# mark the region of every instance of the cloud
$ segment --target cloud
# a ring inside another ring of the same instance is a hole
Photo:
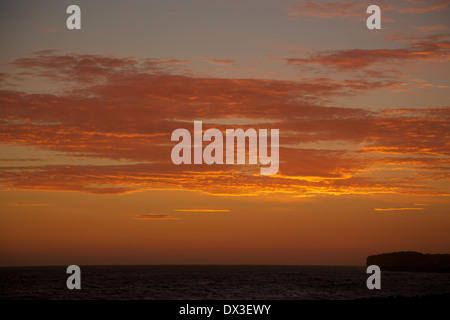
[[[49,204],[43,203],[17,203],[13,205],[17,206],[46,206]]]
[[[230,212],[230,210],[224,209],[175,209],[175,211],[180,212],[196,212],[205,213]]]
[[[445,26],[441,24],[439,24],[435,25],[424,26],[416,27],[412,27],[415,29],[423,32],[436,31],[441,30],[445,30],[449,29]]]
[[[441,59],[447,60],[450,56],[450,43],[447,36],[440,36],[438,40],[431,38],[426,39],[413,43],[408,47],[400,49],[353,49],[330,51],[320,52],[312,54],[308,57],[304,58],[285,58],[286,63],[290,65],[299,65],[314,64],[327,67],[331,67],[342,71],[357,70],[363,69],[377,64],[384,63],[401,62],[409,60],[426,60],[430,61]],[[394,40],[399,38],[390,38]],[[441,39],[445,37],[445,40]]]
[[[373,210],[378,211],[402,211],[419,210],[424,210],[424,208],[413,207],[411,208],[376,208]]]
[[[158,61],[161,63],[166,64],[189,64],[193,62],[190,60],[182,60],[172,59],[170,60],[155,60]]]
[[[49,28],[42,31],[40,32],[43,33],[49,33],[56,32],[61,30],[62,29],[57,27],[55,28]]]
[[[427,2],[421,1],[408,1],[411,2],[417,2],[421,3],[426,4],[425,6],[417,7],[411,7],[405,8],[398,10],[398,12],[403,13],[425,13],[438,10],[445,9],[449,5],[449,1],[447,0],[433,0],[429,1],[425,1]]]
[[[416,46],[424,46],[424,45],[436,43],[437,45],[446,46],[450,39],[450,34],[435,34],[423,37],[417,37],[405,36],[401,34],[397,33],[392,33],[387,35],[384,39],[384,40],[392,42],[413,42],[417,43]]]
[[[163,60],[93,55],[65,54],[53,51],[46,51],[12,61],[11,65],[19,71],[26,69],[29,73],[17,79],[18,90],[1,90],[0,95],[0,142],[6,145],[17,145],[65,153],[59,163],[16,163],[4,162],[0,168],[0,179],[5,187],[30,190],[62,190],[101,194],[115,194],[158,189],[192,190],[217,195],[255,195],[265,193],[285,193],[294,195],[395,193],[408,194],[447,194],[446,188],[440,185],[443,178],[448,176],[449,169],[446,165],[449,155],[448,140],[450,108],[404,109],[385,111],[369,111],[356,108],[336,107],[335,98],[365,94],[375,88],[392,88],[400,83],[375,77],[363,80],[349,79],[338,81],[328,78],[317,78],[294,81],[200,77],[184,72]],[[171,133],[179,127],[193,131],[193,120],[204,120],[204,129],[217,128],[223,131],[234,126],[232,119],[242,119],[240,128],[280,129],[280,170],[276,176],[259,176],[259,165],[174,165],[169,155],[174,144],[170,140]],[[30,79],[52,84],[56,81],[71,89],[63,92],[28,93],[26,83]],[[381,166],[395,163],[406,170],[404,176],[393,179],[376,175]],[[60,164],[64,159],[81,157],[97,159],[95,165]],[[410,171],[427,179],[427,185],[419,179],[412,181]],[[343,143],[341,150],[332,149]]]
[[[7,80],[9,77],[9,75],[5,73],[0,72],[0,85],[3,86],[7,84]]]
[[[178,218],[163,214],[142,214],[140,215],[136,215],[132,218],[134,219],[137,220],[179,220],[179,218]]]
[[[214,59],[204,58],[203,60],[212,64],[219,65],[232,66],[236,63],[235,62],[234,60],[228,60]]]
[[[300,15],[321,18],[335,18],[337,17],[342,19],[349,18],[357,18],[357,20],[362,20],[367,17],[366,10],[370,3],[348,0],[342,0],[333,2],[321,1],[303,1],[299,4],[291,6],[288,10],[288,14],[292,17]],[[390,11],[401,13],[416,13],[414,14],[424,13],[446,9],[449,4],[448,0],[433,0],[431,1],[406,1],[406,3],[394,3],[395,6],[390,3],[385,2],[378,4],[383,12]],[[414,6],[412,7],[406,6],[411,2],[422,4],[422,6]],[[384,17],[383,21],[387,21],[392,22],[392,19]]]
[[[329,3],[317,1],[302,1],[302,4],[296,5],[289,8],[289,16],[303,15],[315,17],[320,18],[330,18],[337,17],[341,18],[354,17],[360,17],[365,16],[367,5],[358,1],[338,1]]]

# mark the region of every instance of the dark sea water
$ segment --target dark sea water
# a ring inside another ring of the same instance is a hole
[[[450,273],[393,272],[381,271],[381,290],[369,290],[366,286],[367,275],[365,267],[317,266],[196,266],[169,265],[171,266],[81,266],[81,290],[68,290],[66,286],[66,267],[0,267],[0,299],[81,299],[184,300],[284,300],[353,299],[383,297],[412,297],[450,293]]]

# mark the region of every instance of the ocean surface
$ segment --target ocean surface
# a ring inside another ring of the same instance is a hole
[[[381,290],[369,290],[366,285],[366,281],[369,276],[365,267],[337,266],[247,266],[215,265],[211,266],[191,265],[159,265],[155,266],[81,266],[81,290],[70,290],[65,286],[68,275],[65,267],[0,267],[0,299],[74,299],[89,300],[93,299],[162,300],[316,300],[325,299],[330,300],[384,297],[412,297],[450,293],[450,273],[393,272],[381,271]]]

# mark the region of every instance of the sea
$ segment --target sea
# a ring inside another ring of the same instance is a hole
[[[0,299],[27,300],[189,300],[348,300],[390,297],[418,297],[438,295],[448,295],[450,291],[450,273],[438,273],[385,271],[381,271],[381,289],[368,290],[366,280],[371,275],[366,273],[366,267],[358,266],[287,266],[241,265],[153,265],[131,266],[81,266],[81,290],[69,290],[66,285],[66,280],[71,275],[66,273],[67,266],[28,267],[0,267]]]

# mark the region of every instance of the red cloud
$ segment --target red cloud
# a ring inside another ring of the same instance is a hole
[[[400,8],[399,12],[404,13],[424,13],[442,9],[444,9],[448,6],[450,2],[447,0],[433,0],[431,1],[408,1],[411,2],[419,2],[425,4],[427,4],[427,6],[419,7],[412,7],[401,9]]]
[[[180,189],[195,190],[215,194],[255,194],[267,192],[283,192],[297,195],[323,193],[327,194],[386,192],[425,194],[446,193],[440,189],[436,191],[406,177],[394,181],[364,174],[379,166],[400,161],[407,168],[420,170],[430,179],[441,179],[448,169],[439,159],[444,161],[449,155],[449,107],[423,110],[405,109],[388,112],[371,112],[360,109],[327,106],[337,96],[362,93],[376,87],[388,87],[396,84],[392,82],[346,80],[339,83],[328,78],[312,79],[301,82],[268,80],[201,78],[179,73],[169,62],[155,59],[116,58],[93,55],[60,55],[48,51],[12,62],[16,67],[29,69],[35,76],[77,84],[77,89],[63,94],[31,94],[24,92],[4,90],[0,92],[0,141],[5,145],[18,144],[36,147],[46,150],[65,151],[68,155],[110,159],[128,159],[139,163],[116,165],[37,165],[1,167],[1,179],[6,186],[22,189],[69,190],[103,194],[121,193],[149,189]],[[262,177],[255,166],[211,165],[174,166],[170,159],[171,148],[170,135],[177,127],[192,130],[193,120],[209,120],[211,124],[204,124],[204,130],[211,126],[225,131],[228,126],[213,121],[228,118],[245,118],[254,120],[255,125],[239,125],[243,128],[280,128],[280,170],[277,176]],[[331,148],[338,142],[346,144],[346,150],[317,150],[301,144],[324,142]],[[405,161],[405,154],[418,161],[414,162]],[[426,155],[433,155],[434,159],[427,161]],[[435,51],[441,46],[435,43]]]
[[[333,18],[337,17],[342,18],[357,18],[358,20],[365,19],[367,16],[366,9],[370,4],[359,1],[344,0],[346,1],[320,2],[322,1],[302,1],[301,5],[290,6],[288,15],[292,16],[303,15],[321,18]],[[383,4],[381,8],[383,12],[395,9],[390,4]],[[385,21],[393,21],[390,19],[384,18]]]
[[[324,3],[316,1],[306,1],[301,5],[294,6],[289,9],[289,15],[305,15],[322,18],[338,17],[343,18],[354,16],[363,16],[367,7],[365,4],[361,4],[361,2],[355,1],[340,1],[329,3]]]
[[[230,60],[212,59],[204,58],[203,60],[210,63],[218,65],[222,65],[231,66],[235,64],[235,62],[234,60]]]
[[[441,24],[436,24],[438,25],[433,25],[417,27],[415,27],[413,28],[423,32],[434,31],[441,30],[445,30],[449,29],[445,26]]]
[[[340,50],[328,52],[322,52],[314,54],[306,58],[288,58],[284,60],[290,65],[315,64],[333,67],[342,70],[359,70],[373,65],[379,63],[387,63],[395,61],[412,60],[435,60],[440,58],[447,59],[450,57],[450,42],[446,41],[432,40],[430,37],[429,40],[425,39],[420,42],[416,42],[412,44],[407,48],[399,49],[360,49]],[[436,39],[443,39],[441,37]]]
[[[343,18],[354,17],[365,18],[367,15],[366,10],[370,3],[366,3],[359,1],[346,0],[342,1],[325,2],[321,1],[304,1],[299,5],[294,5],[289,8],[289,16],[303,15],[321,18],[332,18],[336,17]],[[382,12],[393,11],[403,13],[425,13],[442,9],[445,9],[449,4],[448,0],[420,1],[406,1],[409,2],[415,2],[423,4],[425,6],[417,7],[408,7],[396,8],[386,3],[382,3],[381,8]]]

